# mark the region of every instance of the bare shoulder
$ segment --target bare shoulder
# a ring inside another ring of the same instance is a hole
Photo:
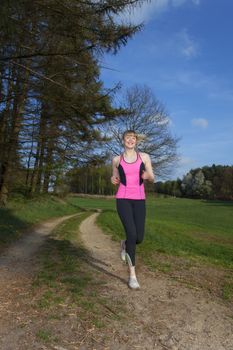
[[[112,163],[113,165],[118,166],[120,161],[120,156],[119,155],[114,157],[113,156]]]
[[[146,162],[150,161],[150,157],[149,154],[148,154],[144,152],[140,152],[140,155],[143,161],[144,162]]]

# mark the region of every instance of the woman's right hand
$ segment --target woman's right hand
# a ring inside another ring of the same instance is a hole
[[[118,177],[114,176],[112,176],[111,179],[112,184],[117,185],[120,183],[120,179]]]

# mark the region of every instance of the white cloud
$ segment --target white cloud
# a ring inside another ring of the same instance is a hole
[[[172,7],[177,7],[181,6],[186,3],[190,2],[195,5],[199,5],[200,4],[200,0],[152,0],[149,2],[145,2],[141,5],[139,5],[136,7],[131,8],[129,7],[127,11],[123,11],[125,12],[120,17],[123,21],[136,23],[147,22],[156,15],[167,10]]]
[[[186,175],[192,168],[196,168],[198,163],[197,160],[187,156],[182,155],[179,159],[173,178],[174,178],[174,176],[178,177],[182,179],[184,175]]]
[[[197,56],[199,49],[199,45],[191,38],[186,29],[184,29],[179,33],[178,38],[180,38],[181,44],[180,42],[181,50],[181,54],[185,56],[187,58],[191,58]]]
[[[201,128],[204,129],[208,127],[208,120],[204,118],[193,118],[191,122],[193,126],[196,126]]]
[[[166,10],[169,4],[169,0],[153,0],[150,2],[146,2],[143,4],[133,8],[129,7],[128,10],[124,11],[124,12],[121,17],[122,20],[128,22],[132,22],[136,24],[144,22],[148,22],[152,17],[152,16],[165,10]]]
[[[210,141],[204,142],[199,143],[195,145],[195,148],[197,152],[199,152],[205,150],[205,152],[211,152],[212,155],[216,153],[217,150],[219,153],[220,148],[224,146],[228,146],[228,149],[231,149],[233,144],[233,140],[231,136],[230,139],[226,133],[224,133],[223,135],[222,133],[221,139],[217,139],[218,135],[217,134],[213,135],[215,136],[215,139],[213,140],[211,139]]]
[[[231,89],[224,89],[218,88],[220,89],[216,89],[216,91],[210,92],[208,96],[213,99],[219,99],[224,100],[229,102],[233,102],[233,90]]]
[[[195,161],[195,160],[189,157],[183,156],[181,158],[180,156],[179,163],[179,164],[183,166],[186,165],[192,165]]]
[[[186,28],[184,28],[177,32],[173,33],[168,36],[163,32],[158,31],[157,34],[151,40],[141,44],[141,49],[143,52],[147,51],[149,55],[151,55],[156,58],[167,57],[171,57],[171,56],[175,57],[179,59],[183,58],[190,59],[194,58],[199,55],[200,51],[198,42],[191,37]]]

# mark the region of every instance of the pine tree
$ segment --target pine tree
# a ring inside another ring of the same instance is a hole
[[[1,92],[0,111],[0,143],[1,147],[0,160],[0,203],[6,204],[15,168],[25,169],[25,182],[30,193],[48,191],[50,179],[54,176],[60,179],[65,168],[79,162],[84,162],[92,157],[93,148],[97,141],[103,140],[101,134],[96,130],[96,126],[116,117],[121,111],[112,107],[111,92],[105,90],[99,77],[101,65],[101,57],[104,52],[110,52],[117,53],[122,45],[126,45],[128,40],[142,28],[138,26],[120,23],[116,17],[129,6],[139,5],[144,1],[116,0],[97,1],[66,0],[62,1],[50,0],[41,1],[17,0],[2,0],[0,12],[0,53],[1,71],[0,84]]]

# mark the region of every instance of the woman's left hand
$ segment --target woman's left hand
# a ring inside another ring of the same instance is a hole
[[[155,182],[153,181],[155,180],[153,171],[150,157],[149,155],[145,153],[141,153],[141,156],[143,161],[145,165],[145,169],[142,174],[142,178],[143,180],[147,180],[151,182]]]
[[[147,171],[143,171],[142,176],[141,176],[143,180],[147,180],[150,179],[149,173]]]

